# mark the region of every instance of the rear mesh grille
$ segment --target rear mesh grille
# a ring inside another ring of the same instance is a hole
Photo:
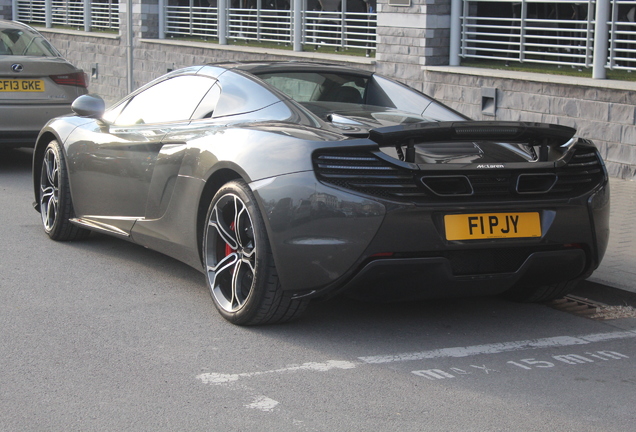
[[[558,178],[556,184],[551,192],[554,194],[579,195],[584,193],[590,190],[602,181],[604,175],[600,160],[595,151],[586,149],[578,149],[575,153],[567,165],[559,168],[556,171]]]
[[[517,170],[495,169],[474,171],[460,170],[437,171],[413,170],[395,165],[377,156],[372,151],[345,152],[334,150],[327,152],[314,153],[313,160],[316,174],[322,182],[376,197],[405,202],[430,202],[500,200],[518,199],[522,197],[526,200],[539,199],[551,199],[578,196],[590,191],[603,180],[603,169],[596,151],[588,148],[581,148],[576,150],[566,165],[550,170]],[[446,180],[455,176],[467,178],[473,191],[472,195],[466,196],[466,182],[456,180],[457,190],[453,190],[447,186],[454,183]],[[429,186],[435,183],[435,176],[441,177],[437,184],[445,184],[440,190]],[[520,174],[525,174],[520,182]]]
[[[370,152],[352,153],[334,153],[325,154],[314,154],[314,163],[318,176],[323,181],[344,188],[375,196],[392,199],[418,200],[428,196],[417,184],[415,175],[417,172],[392,165],[374,155]]]

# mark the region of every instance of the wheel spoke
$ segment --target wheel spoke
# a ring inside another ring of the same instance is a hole
[[[234,296],[233,285],[234,276],[239,260],[236,253],[232,253],[221,260],[214,266],[208,266],[208,277],[210,278],[212,285],[212,292],[219,303],[224,309],[229,310],[233,309]]]
[[[235,265],[238,260],[238,257],[236,253],[232,253],[219,261],[215,265],[211,265],[213,266],[208,265],[208,272],[213,273],[215,277],[219,274],[227,270],[234,265]]]
[[[249,222],[249,216],[246,214],[247,210],[244,204],[239,199],[235,197],[235,212],[234,223],[237,242],[240,248],[244,249],[245,246],[242,241],[242,234],[244,229],[242,220],[245,216]]]
[[[55,190],[56,188],[57,190],[58,180],[58,172],[57,157],[56,159],[54,155],[52,155],[52,166],[51,166],[49,161],[49,163],[47,163],[47,173],[49,184],[53,186]]]
[[[232,277],[231,286],[231,296],[230,305],[234,310],[239,308],[243,304],[245,299],[240,299],[241,293],[241,285],[240,281],[241,271],[241,260],[238,260],[234,269]]]
[[[55,221],[57,213],[57,201],[54,195],[51,195],[47,203],[45,211],[46,214],[47,228],[51,228]]]
[[[44,202],[45,200],[49,200],[50,198],[54,196],[54,191],[53,187],[50,186],[46,187],[42,186],[41,187],[41,201]]]
[[[235,236],[236,236],[235,231],[231,230],[229,224],[226,224],[223,218],[222,212],[219,209],[218,203],[214,208],[212,214],[210,218],[209,225],[215,229],[224,242],[230,246],[234,250],[238,249],[238,243]]]
[[[252,252],[250,256],[245,255],[244,253],[243,256],[240,261],[242,265],[246,265],[248,267],[252,274],[254,274],[255,269],[254,267],[254,263],[252,257],[254,250],[252,250]]]

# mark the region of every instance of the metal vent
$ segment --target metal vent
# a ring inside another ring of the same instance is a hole
[[[457,176],[428,176],[422,177],[422,183],[433,193],[438,196],[471,196],[474,192],[472,186],[468,178],[465,176],[455,175]]]
[[[527,170],[514,170],[502,169],[488,171],[457,169],[453,170],[453,164],[448,164],[448,171],[413,170],[395,165],[369,151],[349,152],[330,150],[314,153],[313,158],[316,175],[322,181],[346,189],[382,198],[406,202],[449,202],[456,201],[473,202],[483,200],[506,200],[522,198],[526,200],[555,199],[584,195],[603,181],[604,173],[600,158],[594,149],[578,148],[570,158],[567,164],[557,168],[536,170],[530,165]]]
[[[347,153],[314,154],[314,164],[318,178],[327,183],[367,194],[391,199],[416,200],[426,197],[427,193],[416,184],[413,172],[390,164],[369,152]]]
[[[564,166],[559,168],[556,172],[558,179],[552,191],[553,194],[563,194],[580,195],[590,190],[602,181],[604,175],[601,163],[596,151],[589,149],[581,149],[576,151],[568,163]]]
[[[557,181],[557,176],[553,173],[540,173],[536,174],[522,174],[518,176],[517,181],[516,189],[519,194],[541,194],[548,193],[553,188]]]

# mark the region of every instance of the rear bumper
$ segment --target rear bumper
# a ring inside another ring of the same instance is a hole
[[[38,131],[0,131],[0,147],[34,147],[38,135]]]
[[[586,277],[598,267],[607,243],[609,219],[609,195],[606,181],[590,192],[575,198],[558,200],[475,203],[456,202],[452,203],[403,204],[355,194],[319,183],[312,172],[303,172],[280,177],[255,191],[265,219],[277,269],[283,289],[297,292],[297,296],[322,296],[350,289],[362,295],[379,290],[391,293],[390,298],[413,298],[500,293],[520,284],[537,286]],[[453,241],[446,240],[444,216],[451,213],[538,212],[541,220],[542,237]]]
[[[0,144],[11,144],[34,145],[35,139],[43,126],[51,119],[60,116],[72,113],[71,104],[31,104],[27,105],[9,104],[0,104]]]
[[[495,295],[506,291],[521,281],[525,284],[540,286],[577,278],[585,270],[587,260],[586,253],[580,249],[563,250],[531,253],[519,268],[512,272],[475,275],[457,276],[450,259],[443,257],[392,259],[379,259],[371,261],[360,270],[347,285],[347,292],[354,297],[381,299],[385,301],[398,301],[442,297],[459,297],[479,295]]]

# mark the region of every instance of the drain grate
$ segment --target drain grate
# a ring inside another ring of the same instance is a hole
[[[563,298],[552,301],[546,304],[555,309],[596,320],[608,320],[626,318],[636,318],[636,310],[631,306],[612,306],[585,298],[572,295],[568,295]]]

